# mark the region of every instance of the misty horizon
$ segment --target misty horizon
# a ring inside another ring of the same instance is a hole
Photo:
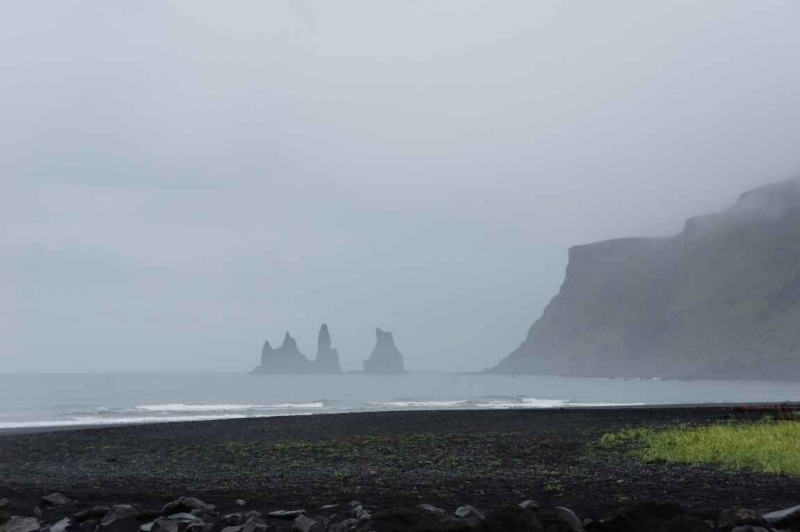
[[[475,372],[494,365],[516,348],[563,282],[568,247],[617,237],[677,235],[688,218],[726,210],[744,191],[800,175],[800,136],[797,2],[611,3],[587,6],[469,1],[435,3],[298,2],[221,4],[180,1],[156,4],[102,5],[87,2],[19,4],[2,8],[0,62],[6,75],[0,90],[0,162],[1,319],[0,372],[247,371],[257,362],[264,339],[276,345],[289,330],[304,354],[313,359],[320,324],[327,323],[344,370],[359,369],[375,343],[375,327],[392,332],[410,372]]]

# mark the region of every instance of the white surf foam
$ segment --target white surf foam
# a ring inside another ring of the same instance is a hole
[[[312,415],[308,413],[281,414],[277,413],[270,414],[248,415],[239,414],[163,416],[119,417],[115,418],[109,417],[76,417],[68,419],[9,422],[0,423],[0,429],[53,428],[61,427],[125,425],[159,423],[220,420],[233,419],[243,419],[273,417],[289,415],[295,416]]]
[[[135,410],[139,411],[154,412],[226,412],[249,411],[276,409],[300,409],[321,408],[325,407],[323,402],[313,402],[311,403],[286,403],[270,405],[246,404],[183,404],[179,403],[169,404],[141,405],[136,406]]]
[[[374,406],[393,407],[409,407],[432,408],[450,408],[465,405],[469,403],[469,401],[396,401],[394,402],[374,402],[369,404]]]

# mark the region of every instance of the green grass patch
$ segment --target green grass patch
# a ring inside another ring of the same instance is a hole
[[[734,423],[703,426],[683,426],[657,430],[650,428],[629,428],[605,435],[600,443],[605,446],[626,446],[636,455],[647,461],[663,460],[669,462],[687,463],[692,465],[715,464],[736,469],[749,469],[771,473],[777,473],[800,476],[800,423],[789,421],[769,421],[757,423]]]

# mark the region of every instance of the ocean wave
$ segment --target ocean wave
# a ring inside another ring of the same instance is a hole
[[[310,403],[285,403],[268,405],[248,404],[183,404],[179,403],[171,404],[139,405],[135,407],[135,411],[158,412],[224,412],[251,411],[275,409],[297,409],[324,408],[324,402],[312,402]]]
[[[236,419],[245,419],[275,417],[290,415],[295,416],[312,415],[310,412],[289,414],[281,413],[250,415],[236,414],[164,416],[116,417],[76,417],[68,419],[7,422],[0,422],[0,430],[7,429],[46,428],[92,426],[125,425],[159,423],[201,421]]]
[[[560,399],[548,399],[526,398],[522,398],[515,400],[502,400],[479,403],[474,405],[479,408],[500,409],[523,408],[556,408],[566,406],[569,401]]]
[[[461,400],[456,400],[452,401],[406,401],[384,402],[373,402],[367,403],[374,406],[395,407],[413,407],[436,408],[443,408],[461,406],[469,404],[469,401]]]

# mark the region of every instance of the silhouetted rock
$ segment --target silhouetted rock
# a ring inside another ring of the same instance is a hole
[[[375,374],[401,374],[406,373],[404,366],[403,357],[395,345],[392,333],[382,331],[379,327],[376,330],[376,344],[369,358],[364,361],[363,367],[364,373]]]
[[[262,352],[261,364],[252,371],[252,373],[275,374],[297,374],[310,373],[312,369],[311,363],[299,350],[295,339],[294,339],[287,330],[282,346],[277,349],[272,349],[269,342],[265,342]]]
[[[511,374],[522,373],[610,377],[650,377],[684,379],[800,379],[800,330],[797,326],[800,309],[800,191],[800,178],[763,187],[743,194],[735,205],[724,212],[690,219],[681,234],[666,238],[626,238],[572,247],[562,288],[530,329],[524,343],[489,372]]]
[[[336,349],[332,348],[332,341],[327,324],[323,324],[320,329],[318,336],[318,349],[316,357],[313,364],[313,371],[316,373],[341,373],[339,355]]]
[[[77,522],[81,522],[86,521],[90,519],[101,518],[109,512],[109,507],[105,506],[95,506],[90,508],[74,514],[74,520]]]
[[[44,507],[53,507],[67,505],[72,503],[72,501],[61,493],[56,492],[46,496],[41,497],[41,505]]]

